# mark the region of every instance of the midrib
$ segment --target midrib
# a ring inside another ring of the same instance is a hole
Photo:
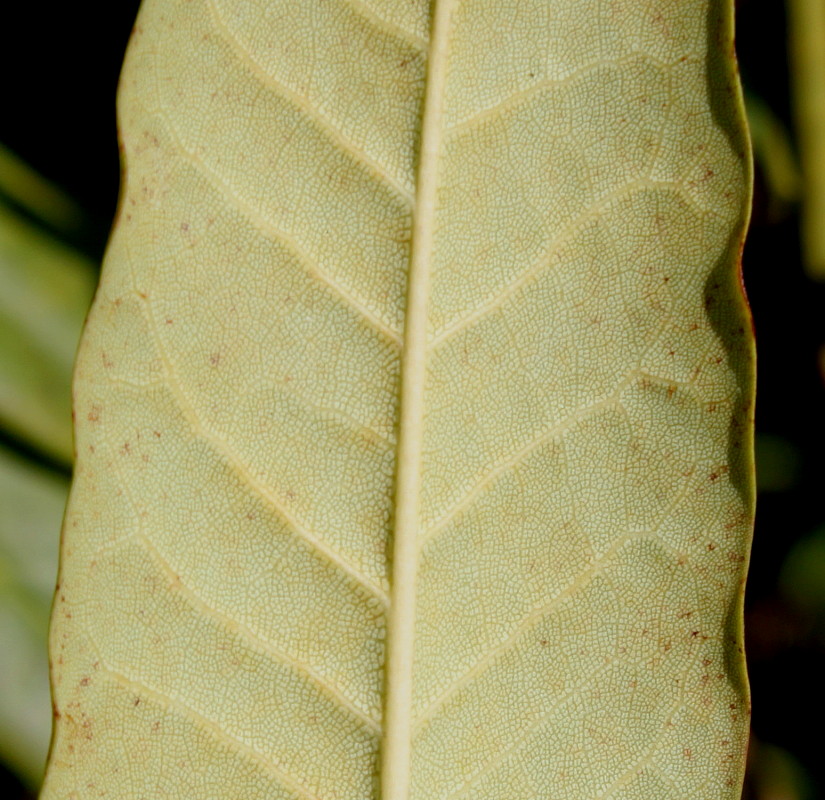
[[[381,800],[409,800],[411,769],[412,675],[421,475],[421,454],[427,338],[427,317],[431,255],[433,240],[438,165],[443,133],[442,118],[449,28],[453,0],[434,0],[416,187],[401,372],[400,412],[395,494],[396,500],[390,602],[388,617],[385,682],[384,729],[381,757]]]

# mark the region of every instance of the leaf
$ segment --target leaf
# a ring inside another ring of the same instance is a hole
[[[779,582],[785,596],[805,610],[825,619],[825,528],[821,527],[795,543],[783,564]]]
[[[94,271],[86,258],[48,236],[0,203],[0,362],[0,426],[54,458],[69,465],[72,458],[70,376],[81,327],[94,290]]]
[[[48,181],[10,150],[0,143],[0,194],[4,195],[37,217],[63,233],[72,234],[84,225],[84,215],[79,206],[60,189]]]
[[[4,448],[0,448],[0,545],[0,642],[0,684],[14,689],[0,692],[0,756],[18,772],[32,788],[38,787],[43,775],[52,717],[45,654],[50,603],[54,588],[57,569],[56,541],[68,489],[67,480],[20,460]]]
[[[741,650],[741,602],[753,503],[751,451],[752,337],[737,268],[749,195],[750,168],[727,2],[434,2],[374,0],[146,1],[140,13],[121,83],[120,111],[126,179],[121,208],[76,370],[77,472],[66,522],[61,576],[51,640],[58,718],[44,798],[71,796],[443,800],[515,798],[736,798],[740,790],[748,717],[747,689]]]
[[[745,97],[748,124],[755,162],[762,174],[768,197],[769,215],[772,222],[781,219],[786,215],[788,206],[798,201],[801,193],[802,178],[788,133],[781,121],[765,103],[757,95],[750,94]]]
[[[793,88],[798,144],[800,153],[803,195],[801,230],[803,262],[810,278],[825,280],[825,236],[821,222],[825,216],[825,150],[823,143],[825,131],[825,54],[821,45],[825,32],[825,8],[815,0],[789,0],[787,5],[789,42],[789,54],[793,67]]]
[[[761,742],[751,742],[751,750],[756,752],[752,757],[754,778],[754,794],[757,800],[770,800],[770,798],[781,798],[781,800],[812,800],[815,796],[811,780],[802,766],[791,753],[779,747]]]
[[[0,202],[0,426],[4,438],[24,442],[67,467],[72,458],[70,374],[81,327],[94,287],[94,272],[88,261]],[[0,693],[0,758],[34,791],[42,782],[52,718],[46,659],[47,627],[57,568],[56,543],[68,491],[68,478],[13,455],[7,448],[0,446],[0,617],[0,685],[14,688]],[[0,190],[53,224],[70,227],[79,220],[74,206],[54,188],[0,146]]]

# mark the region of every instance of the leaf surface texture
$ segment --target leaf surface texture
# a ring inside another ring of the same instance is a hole
[[[533,2],[385,0],[144,0],[123,73],[119,106],[126,173],[121,208],[75,374],[78,466],[67,518],[52,642],[58,720],[44,797],[177,797],[382,800],[738,798],[749,716],[741,649],[741,592],[753,511],[750,467],[751,335],[737,267],[749,192],[749,159],[732,52],[731,9],[723,2]]]

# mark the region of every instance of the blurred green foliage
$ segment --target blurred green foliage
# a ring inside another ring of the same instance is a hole
[[[779,492],[791,489],[798,479],[801,466],[799,452],[789,440],[781,436],[758,433],[755,442],[755,455],[757,471],[757,486],[759,492]]]
[[[80,330],[93,292],[95,279],[93,267],[88,260],[26,221],[9,208],[0,205],[0,367],[0,426],[69,466],[72,459],[71,427],[67,425],[71,411],[70,381],[72,364]]]
[[[797,541],[784,563],[780,577],[780,586],[782,591],[789,600],[797,605],[802,612],[809,615],[821,628],[825,635],[825,526]]]
[[[53,236],[42,226],[46,224],[69,231],[83,219],[78,207],[4,148],[0,148],[0,367],[0,605],[0,733],[0,756],[32,790],[39,787],[50,736],[51,717],[46,650],[48,619],[57,570],[57,539],[69,484],[67,474],[72,461],[70,376],[81,329],[96,281],[93,262]]]
[[[813,786],[808,776],[797,760],[787,750],[771,745],[752,741],[750,746],[749,761],[749,775],[753,788],[754,800],[816,800]]]
[[[770,107],[757,96],[747,92],[745,100],[754,156],[760,167],[767,189],[768,215],[771,220],[782,219],[791,209],[793,204],[800,199],[802,188],[802,178],[788,131]]]
[[[792,61],[792,86],[795,103],[797,142],[803,169],[803,183],[804,202],[801,212],[801,238],[803,261],[810,276],[818,280],[825,280],[825,155],[825,3],[820,0],[788,0],[787,6],[790,41],[789,54]]]
[[[51,716],[47,663],[45,650],[49,612],[57,567],[57,535],[68,488],[67,479],[40,468],[14,455],[5,448],[0,449],[0,555],[0,683],[5,689],[0,695],[0,755],[31,788],[36,788],[41,778],[50,734]]]

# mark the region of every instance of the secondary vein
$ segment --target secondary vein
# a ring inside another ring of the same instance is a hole
[[[413,217],[411,252],[402,359],[395,516],[385,678],[385,723],[381,757],[381,800],[409,800],[411,778],[412,696],[412,676],[415,612],[415,591],[420,513],[421,465],[425,375],[427,350],[427,316],[431,260],[433,245],[439,160],[444,132],[443,109],[449,35],[453,0],[434,0],[432,28],[422,118],[421,140]]]

